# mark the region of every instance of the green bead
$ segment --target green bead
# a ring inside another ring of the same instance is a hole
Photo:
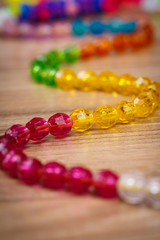
[[[43,80],[43,78],[42,73],[45,68],[47,63],[46,62],[46,58],[43,56],[38,59],[33,60],[31,64],[31,70],[30,68],[32,78],[38,82],[42,82]]]
[[[47,85],[51,86],[56,87],[55,76],[58,70],[59,69],[46,69],[44,74],[43,82]]]
[[[54,51],[50,51],[46,56],[48,63],[50,66],[57,66],[63,62],[64,62],[65,58],[65,55],[63,51],[59,50],[52,50]]]
[[[76,61],[80,56],[80,48],[79,48],[76,46],[72,46],[68,47],[64,49],[65,57],[66,62],[67,62],[71,63]]]

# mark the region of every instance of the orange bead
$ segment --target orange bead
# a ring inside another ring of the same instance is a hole
[[[130,46],[133,50],[137,50],[147,45],[148,43],[147,44],[148,40],[148,37],[145,31],[144,30],[140,30],[138,31],[134,32],[136,33],[131,34],[130,39]]]
[[[83,42],[80,46],[81,51],[80,58],[84,60],[87,59],[88,59],[94,56],[95,54],[96,49],[95,51],[95,45],[92,43]]]
[[[107,39],[103,38],[97,38],[94,43],[95,45],[96,51],[96,55],[100,56],[104,56],[108,54],[112,49],[112,42]]]
[[[113,40],[113,47],[116,51],[120,53],[125,51],[125,50],[129,45],[129,39],[128,35],[124,34],[119,34],[115,36]]]

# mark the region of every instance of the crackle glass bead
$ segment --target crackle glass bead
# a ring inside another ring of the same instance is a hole
[[[146,179],[144,175],[142,173],[138,172],[131,172],[133,173],[128,173],[124,174],[120,177],[117,185],[118,189],[119,197],[120,195],[121,199],[130,204],[139,204],[143,202],[145,198],[145,191]]]
[[[160,97],[156,89],[150,88],[150,85],[147,91],[144,91],[145,94],[153,98],[153,110],[155,110],[158,106],[160,102],[160,98],[158,97]]]
[[[152,177],[147,181],[146,188],[146,200],[148,204],[152,207],[156,209],[160,209],[160,177],[156,176],[158,177]]]
[[[124,74],[119,76],[118,87],[118,92],[123,95],[130,95],[134,93],[133,89],[133,85],[135,80],[135,76],[134,78],[131,74]]]
[[[18,124],[16,125],[14,125],[7,130],[5,134],[5,136],[9,141],[11,145],[15,148],[22,148],[29,142],[30,138],[30,130],[25,126]]]
[[[55,136],[59,138],[66,136],[71,130],[72,126],[72,120],[67,114],[61,113],[57,113],[55,114],[49,118],[48,122],[50,127],[49,128],[50,133]]]
[[[113,45],[112,47],[112,42],[107,39],[103,38],[99,38],[94,41],[95,49],[95,54],[99,56],[104,56],[108,54],[112,49]]]
[[[153,97],[148,95],[149,94],[144,93],[140,93],[134,100],[134,104],[135,104],[137,110],[136,112],[136,116],[139,117],[147,117],[153,112],[154,108],[154,102]]]
[[[42,185],[48,188],[55,189],[59,189],[63,187],[65,183],[65,176],[66,170],[65,166],[59,163],[55,162],[50,162],[43,166],[42,173],[40,181]]]
[[[86,193],[89,189],[92,183],[92,174],[88,169],[81,167],[73,167],[66,172],[65,176],[67,189],[72,192],[76,194],[82,194]]]
[[[116,124],[116,123],[118,119],[118,117],[117,110],[113,107],[109,105],[103,105],[99,107],[94,110],[93,115],[94,122],[98,127],[102,129],[106,129],[111,127]]]
[[[83,70],[85,71],[80,71],[77,76],[78,77],[78,81],[77,85],[78,89],[80,89],[82,91],[92,91],[96,89],[98,78],[96,74],[97,73],[92,72],[94,71],[88,70]]]
[[[22,161],[18,164],[17,171],[17,175],[20,180],[25,183],[31,185],[37,184],[39,181],[42,171],[42,165],[40,161],[36,159],[27,157],[24,161]]]
[[[64,49],[65,57],[66,62],[67,62],[71,63],[77,61],[80,56],[80,48],[76,46],[70,46]]]
[[[54,67],[53,69],[49,68],[47,68],[44,70],[40,71],[39,75],[40,74],[41,75],[43,83],[50,86],[56,87],[55,77],[58,70],[59,69]]]
[[[89,110],[82,108],[78,108],[80,109],[77,109],[72,112],[71,111],[70,118],[72,119],[73,123],[73,129],[78,132],[83,132],[87,130],[92,127],[93,123],[93,115]]]
[[[118,82],[118,76],[114,73],[110,71],[104,71],[100,73],[98,77],[98,87],[99,89],[104,91],[107,92],[112,92],[117,90]]]
[[[147,90],[151,82],[151,80],[149,78],[145,77],[139,77],[135,79],[134,86],[136,93],[139,93],[145,90]]]
[[[30,131],[30,136],[31,140],[35,140],[34,141],[43,139],[43,138],[49,134],[49,124],[45,119],[38,117],[36,117],[34,118],[27,123],[26,126]]]
[[[132,101],[130,101],[122,100],[122,101],[118,103],[115,107],[117,111],[118,115],[118,118],[119,122],[124,123],[128,123],[132,121],[134,119],[136,115],[136,107]]]
[[[59,85],[57,86],[64,90],[70,90],[74,89],[77,84],[77,76],[73,70],[69,69],[62,69],[64,70],[59,70],[56,74],[55,80],[57,85]]]
[[[118,176],[113,172],[108,170],[104,170],[99,172],[95,174],[94,173],[93,180],[93,184],[96,194],[103,198],[113,198],[117,197],[117,186]]]

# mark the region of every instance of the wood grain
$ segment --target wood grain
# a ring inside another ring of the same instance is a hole
[[[89,240],[120,240],[124,239],[129,240],[156,240],[160,239],[160,212],[144,207],[136,207],[130,206],[116,200],[109,201],[90,196],[74,196],[65,192],[56,192],[43,189],[26,186],[14,180],[9,178],[2,172],[0,172],[0,239],[5,240]],[[72,132],[69,136],[63,139],[55,139],[49,135],[41,144],[30,143],[25,152],[31,156],[40,158],[43,163],[53,160],[59,161],[65,164],[69,167],[75,165],[83,165],[89,168],[94,172],[100,169],[110,168],[121,174],[127,171],[138,169],[150,174],[154,174],[160,171],[160,111],[158,111],[148,119],[141,119],[130,125],[118,125],[108,130],[100,130],[94,129],[82,134]],[[40,116],[47,119],[56,112],[64,112],[69,113],[74,109],[80,107],[84,107],[92,110],[98,106],[104,104],[110,104],[114,105],[120,100],[125,98],[121,96],[113,96],[99,92],[85,93],[77,91],[75,92],[65,92],[37,84],[32,81],[29,75],[29,63],[34,57],[51,49],[61,47],[79,40],[68,38],[66,40],[62,39],[50,40],[0,40],[0,134],[3,134],[5,130],[13,124],[19,123],[24,124],[33,117]],[[113,54],[105,58],[99,59],[93,59],[86,62],[79,62],[71,66],[76,70],[85,69],[92,69],[97,72],[108,69],[117,73],[117,74],[130,73],[136,76],[146,76],[156,81],[160,81],[160,72],[159,68],[160,60],[160,28],[156,24],[156,39],[153,47],[136,52],[127,52],[122,55]]]

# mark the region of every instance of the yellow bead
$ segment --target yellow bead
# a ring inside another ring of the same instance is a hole
[[[104,71],[100,73],[98,77],[98,88],[103,91],[108,92],[112,92],[117,90],[118,84],[118,76],[114,73],[110,71]]]
[[[127,123],[132,121],[135,118],[136,114],[136,108],[133,102],[129,101],[124,101],[126,100],[122,101],[116,105],[116,109],[118,114],[118,118],[119,122],[123,123]]]
[[[96,89],[98,80],[97,77],[96,73],[92,72],[94,71],[88,70],[84,70],[86,71],[80,71],[77,76],[78,76],[78,88],[82,91],[92,91]]]
[[[94,110],[93,114],[94,122],[99,128],[106,129],[111,127],[116,124],[118,117],[117,112],[115,108],[109,105],[103,105],[99,107]]]
[[[66,90],[70,90],[74,89],[74,88],[77,84],[77,75],[70,69],[65,69],[58,71],[56,74],[55,79],[56,83],[61,89]]]
[[[149,87],[148,90],[143,92],[144,93],[149,96],[152,97],[153,103],[153,110],[155,110],[158,106],[160,102],[159,95],[157,91],[158,90],[156,90],[151,87]]]
[[[70,114],[70,118],[71,118],[73,122],[73,126],[72,126],[75,131],[79,132],[83,132],[87,130],[92,127],[93,123],[93,115],[89,110],[82,108],[80,108],[75,110]]]
[[[143,77],[138,77],[134,82],[135,93],[137,94],[145,90],[147,90],[148,86],[151,84],[151,80],[149,78]]]
[[[134,100],[134,103],[136,106],[137,111],[136,116],[139,117],[147,117],[153,112],[154,106],[154,102],[153,97],[149,96],[145,93],[143,93],[139,94]]]
[[[124,74],[119,76],[118,88],[118,92],[123,95],[129,95],[134,94],[133,88],[134,80],[135,82],[135,77],[134,77],[130,74]]]

